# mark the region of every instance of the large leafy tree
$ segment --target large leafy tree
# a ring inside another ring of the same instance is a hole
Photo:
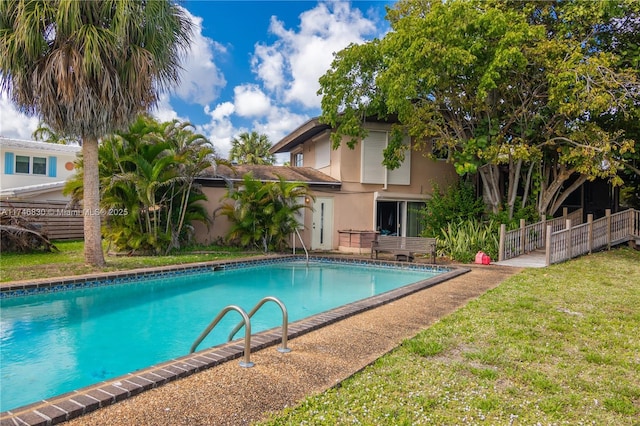
[[[281,177],[276,182],[261,182],[248,173],[243,178],[242,184],[238,189],[230,188],[225,196],[226,200],[222,205],[221,214],[225,216],[231,221],[232,225],[227,237],[228,241],[234,241],[245,247],[261,248],[265,252],[272,250],[281,250],[288,246],[289,237],[300,225],[296,214],[305,208],[309,208],[303,200],[307,197],[314,198],[306,184],[298,182],[289,182]]]
[[[254,132],[242,132],[237,138],[233,138],[231,142],[232,145],[229,156],[229,161],[241,164],[266,165],[271,165],[275,163],[275,155],[270,153],[271,143],[266,135]]]
[[[99,148],[99,172],[101,185],[101,207],[103,212],[107,212],[107,219],[102,231],[107,241],[121,251],[151,253],[165,253],[188,242],[192,236],[192,221],[209,222],[209,218],[202,204],[197,203],[206,198],[195,181],[196,177],[215,160],[212,147],[205,137],[194,132],[190,123],[174,121],[162,123],[143,115],[138,118],[126,132],[117,132],[104,140]],[[78,174],[64,188],[77,199],[82,197],[82,162],[80,162]]]
[[[620,130],[599,125],[595,118],[609,112],[627,119],[639,96],[637,71],[624,56],[620,44],[638,40],[631,31],[623,31],[624,37],[614,38],[611,34],[638,17],[638,3],[620,2],[603,3],[579,1],[558,2],[464,1],[428,2],[405,0],[395,4],[387,15],[393,29],[384,38],[361,45],[353,45],[337,54],[331,69],[320,79],[322,99],[322,120],[338,129],[332,136],[335,146],[345,138],[352,147],[365,133],[363,121],[372,116],[397,119],[393,138],[385,152],[385,165],[394,169],[403,158],[405,148],[400,137],[405,131],[416,138],[415,148],[429,153],[431,145],[449,151],[451,160],[460,174],[479,173],[485,199],[492,212],[498,212],[505,204],[512,214],[519,190],[525,188],[523,202],[535,198],[539,214],[552,214],[569,193],[586,180],[602,177],[619,183],[618,173],[625,155],[634,145]],[[500,180],[502,167],[507,169],[507,190],[503,192]]]
[[[101,245],[98,160],[98,140],[116,130],[125,130],[139,113],[156,104],[159,92],[178,82],[180,54],[190,43],[191,25],[184,10],[168,0],[146,1],[95,0],[91,1],[63,0],[9,0],[0,2],[0,74],[2,90],[7,92],[19,110],[30,115],[37,114],[53,131],[66,137],[78,137],[83,141],[84,191],[85,262],[99,266],[105,264]]]

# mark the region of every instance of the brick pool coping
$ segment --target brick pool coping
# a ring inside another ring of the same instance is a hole
[[[86,387],[11,410],[0,413],[0,426],[15,425],[45,426],[64,422],[173,381],[244,356],[244,338],[235,341],[219,345]],[[442,271],[440,275],[396,289],[293,322],[288,325],[288,339],[294,338],[349,317],[386,304],[468,272],[470,268],[450,267],[379,260],[369,260],[330,256],[311,256],[312,261],[382,266],[392,268],[433,270]],[[105,274],[97,274],[69,279],[52,279],[2,285],[0,292],[12,295],[7,297],[18,297],[24,292],[62,291],[71,288],[99,285],[98,281],[108,281],[112,284],[131,282],[144,277],[153,277],[184,273],[209,271],[213,268],[238,268],[294,260],[304,260],[304,257],[288,255],[268,258],[210,262],[188,265]],[[282,342],[281,326],[251,335],[251,353],[272,346],[278,345]]]

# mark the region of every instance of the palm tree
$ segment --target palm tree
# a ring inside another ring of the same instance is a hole
[[[41,1],[37,0],[0,1],[0,89],[7,92],[12,101],[22,113],[39,116],[55,133],[78,137],[83,141],[84,191],[85,262],[97,266],[105,265],[101,242],[98,160],[98,140],[116,130],[125,130],[137,115],[156,104],[160,92],[178,81],[180,55],[190,44],[192,26],[184,10],[169,0],[147,1],[94,0],[90,1],[64,0]]]
[[[32,138],[38,141],[42,141],[50,143],[70,145],[75,144],[80,145],[79,141],[75,139],[62,136],[55,132],[48,126],[44,123],[40,122],[37,129],[32,133]]]
[[[198,220],[208,223],[208,216],[205,210],[199,210],[195,202],[197,198],[203,197],[200,188],[196,186],[195,180],[200,173],[216,161],[214,149],[209,140],[201,134],[195,133],[193,125],[188,122],[179,123],[178,119],[162,124],[162,137],[170,145],[178,170],[178,174],[181,179],[180,185],[172,186],[172,193],[179,194],[179,200],[171,201],[169,216],[176,220],[167,220],[167,228],[171,225],[172,229],[168,230],[171,236],[171,243],[167,249],[178,248],[180,237],[183,232],[184,225],[192,220]],[[174,203],[178,209],[173,209]]]
[[[229,189],[224,197],[230,201],[222,204],[221,213],[231,221],[231,227],[227,236],[228,241],[237,241],[244,247],[261,247],[265,253],[272,249],[283,250],[288,244],[288,238],[299,226],[297,215],[303,208],[310,208],[302,201],[307,197],[315,199],[306,184],[299,182],[289,182],[280,176],[276,182],[262,182],[252,177],[251,173],[247,173],[243,178],[242,186],[237,190]]]
[[[119,251],[165,254],[172,249],[178,248],[193,236],[192,221],[200,221],[208,225],[210,221],[204,205],[197,203],[206,199],[195,179],[214,160],[212,148],[209,141],[201,135],[193,133],[191,124],[175,121],[160,123],[146,115],[142,115],[124,132],[118,132],[102,140],[99,149],[99,167],[101,194],[101,206],[103,210],[117,212],[108,217],[103,232],[105,239]],[[82,196],[82,165],[80,160],[78,167],[79,173],[65,185],[65,192],[77,199]]]
[[[269,152],[271,144],[267,136],[254,131],[250,133],[244,132],[237,137],[231,140],[232,146],[229,156],[229,160],[240,164],[271,165],[275,163],[275,155]]]

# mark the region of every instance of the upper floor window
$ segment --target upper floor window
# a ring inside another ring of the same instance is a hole
[[[315,152],[315,168],[318,169],[329,166],[330,164],[331,146],[329,138],[325,139],[316,141]]]
[[[299,152],[294,154],[293,162],[295,167],[303,167],[303,153],[301,152]]]
[[[405,159],[398,169],[388,170],[382,163],[384,158],[383,151],[387,147],[390,134],[384,131],[369,131],[368,136],[362,141],[361,156],[361,183],[406,185],[410,185],[410,175],[411,149],[405,150]],[[409,146],[410,142],[408,135],[403,142]]]
[[[12,152],[5,152],[4,157],[4,173],[8,175],[17,174],[21,174],[38,175],[52,177],[57,177],[57,159],[55,156],[43,157],[24,155],[19,155]]]
[[[16,155],[15,172],[19,173],[41,175],[47,175],[47,159],[43,157],[33,157],[20,155]]]

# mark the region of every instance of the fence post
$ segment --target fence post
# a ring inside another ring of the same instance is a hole
[[[629,215],[629,240],[630,242],[633,238],[633,232],[636,227],[635,226],[635,217],[636,217],[635,213],[636,213],[635,209],[629,209],[627,214]]]
[[[562,217],[566,220],[568,216],[568,207],[563,207],[563,212]]]
[[[525,229],[526,223],[525,219],[520,219],[520,241],[521,245],[519,254],[522,255],[525,253],[526,249],[526,243],[527,245]]]
[[[611,210],[606,208],[605,212],[607,227],[607,231],[606,235],[607,241],[607,250],[611,250]]]
[[[588,253],[590,254],[592,253],[593,245],[593,214],[588,214],[587,216],[588,230]]]
[[[568,257],[568,259],[572,259],[572,223],[570,219],[567,219],[565,223],[565,229],[568,230],[567,237],[566,246],[566,250]]]
[[[504,259],[505,233],[506,235],[506,225],[501,223],[500,227],[499,246],[498,262],[499,261],[503,261]]]
[[[545,266],[549,266],[551,263],[551,240],[552,228],[549,224],[546,227],[546,233],[545,254]]]

